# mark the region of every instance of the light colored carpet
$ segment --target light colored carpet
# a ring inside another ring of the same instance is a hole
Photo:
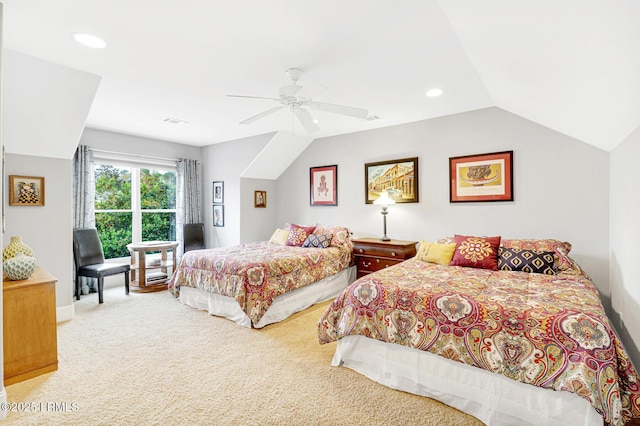
[[[96,293],[85,296],[75,304],[76,316],[74,320],[58,325],[59,370],[6,388],[9,402],[32,402],[46,408],[48,403],[67,403],[68,411],[9,412],[4,424],[54,425],[162,425],[166,424],[241,425],[481,425],[478,420],[433,400],[386,388],[347,368],[329,366],[336,344],[319,345],[316,333],[316,323],[328,302],[307,309],[278,324],[270,325],[260,330],[246,329],[231,322],[182,305],[167,292],[125,295],[122,288],[105,289],[104,304],[98,305]]]

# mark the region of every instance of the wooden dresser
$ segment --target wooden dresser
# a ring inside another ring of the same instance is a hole
[[[57,279],[42,268],[38,267],[29,279],[16,281],[3,280],[3,308],[4,382],[5,386],[13,384],[58,369],[55,285]]]
[[[381,241],[376,238],[359,238],[352,240],[354,244],[354,256],[357,267],[357,278],[401,262],[416,255],[416,241],[393,240],[387,241]]]

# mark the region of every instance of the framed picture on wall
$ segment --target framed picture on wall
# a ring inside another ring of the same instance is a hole
[[[44,177],[9,175],[9,206],[44,206],[45,196],[45,181]]]
[[[213,203],[223,203],[224,195],[224,182],[222,181],[214,181],[213,184]]]
[[[254,190],[254,207],[257,208],[266,208],[267,206],[267,192],[265,191],[256,190],[255,192]]]
[[[337,165],[329,165],[331,166],[311,167],[310,170],[310,205],[315,206],[338,206],[337,193]]]
[[[409,203],[418,202],[418,157],[408,158],[370,163],[365,164],[365,200],[366,204],[371,204],[379,198],[380,194],[384,191],[397,203]]]
[[[216,227],[224,227],[224,205],[213,205],[213,226]]]
[[[450,195],[450,202],[476,202],[499,201],[514,201],[513,186],[513,151],[505,151],[492,153],[453,157],[449,159]]]

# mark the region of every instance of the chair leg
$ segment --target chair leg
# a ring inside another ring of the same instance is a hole
[[[103,302],[103,277],[99,277],[98,280],[98,287],[99,299],[99,303],[102,304]]]
[[[76,272],[76,300],[80,300],[81,294],[81,276],[79,276]]]
[[[129,284],[129,271],[128,271],[124,273],[125,275],[125,287],[126,295],[129,295],[129,289],[130,291]]]

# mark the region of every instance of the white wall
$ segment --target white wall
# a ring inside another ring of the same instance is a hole
[[[248,209],[249,201],[253,210],[253,187],[242,185],[240,175],[261,151],[271,139],[274,134],[267,134],[248,138],[211,145],[203,148],[202,154],[203,162],[202,174],[203,188],[203,206],[205,229],[205,242],[207,247],[222,247],[236,245],[241,242],[241,229],[245,224],[242,219],[242,211]],[[224,201],[225,227],[213,227],[212,196],[213,181],[224,181]],[[250,229],[248,232],[252,237],[256,232]],[[254,219],[250,217],[246,223]]]
[[[268,179],[255,179],[241,178],[241,212],[240,219],[241,223],[240,238],[241,243],[270,240],[273,230],[270,226],[276,222],[276,203],[277,197],[276,180]],[[254,200],[256,190],[267,192],[267,203],[266,208],[256,208]]]
[[[365,202],[364,163],[418,156],[419,160],[419,203],[399,204],[389,207],[388,237],[409,240],[431,240],[455,234],[500,235],[504,238],[554,238],[573,243],[572,255],[592,277],[602,294],[609,294],[609,216],[608,153],[497,108],[481,110],[397,126],[315,140],[311,145],[278,179],[277,220],[273,227],[285,222],[339,224],[349,227],[356,236],[382,236],[382,219],[379,208]],[[514,202],[465,203],[449,204],[449,157],[500,151],[514,150]],[[338,207],[309,206],[309,167],[338,164]]]
[[[611,176],[610,181],[611,247],[610,292],[612,311],[611,317],[620,332],[636,368],[640,368],[640,290],[640,270],[637,265],[640,254],[640,246],[638,242],[640,238],[640,192],[638,188],[638,179],[634,177],[638,169],[638,161],[640,157],[640,129],[638,129],[614,150],[610,155]]]
[[[72,160],[68,160],[12,154],[7,154],[4,173],[7,182],[9,175],[40,176],[45,178],[45,205],[41,207],[31,206],[10,206],[6,203],[6,225],[5,240],[8,244],[11,236],[21,236],[23,241],[33,249],[37,264],[45,269],[57,278],[56,291],[56,306],[68,306],[72,304],[73,297],[72,284],[73,278],[72,231]]]

